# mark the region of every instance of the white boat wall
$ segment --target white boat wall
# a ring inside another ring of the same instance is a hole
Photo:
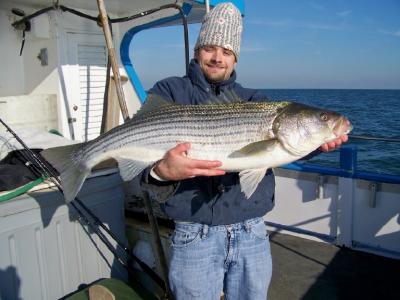
[[[31,20],[31,30],[26,33],[26,40],[21,56],[22,31],[14,28],[11,24],[20,19],[11,9],[18,8],[27,15],[54,4],[49,0],[0,1],[0,43],[2,51],[2,67],[0,71],[0,118],[14,129],[29,127],[46,131],[54,128],[67,138],[76,141],[85,141],[95,138],[100,132],[106,76],[107,51],[102,30],[96,23],[59,9],[51,10]],[[264,217],[270,230],[277,231],[393,258],[400,259],[400,177],[358,172],[356,165],[356,148],[343,147],[338,168],[311,167],[304,164],[293,164],[274,170],[277,184],[274,209]],[[0,299],[57,299],[77,290],[80,286],[104,277],[127,279],[127,274],[95,234],[82,225],[73,208],[64,204],[60,194],[46,184],[42,184],[26,194],[0,204]],[[124,217],[125,211],[144,212],[136,180],[131,184],[123,184],[114,167],[104,171],[95,173],[86,182],[79,196],[88,207],[123,241],[126,237],[137,255],[160,274],[161,268],[153,257],[151,234],[147,229]],[[114,43],[118,56],[120,71],[124,79],[123,88],[129,113],[133,114],[140,106],[146,95],[134,70],[134,58],[126,57],[134,34],[140,29],[181,23],[176,10],[171,8],[127,22],[113,24]],[[148,1],[115,0],[106,2],[108,13],[113,19],[135,14],[176,1]],[[188,22],[199,22],[205,11],[204,1],[188,1],[176,2],[188,11]],[[70,0],[57,3],[94,16],[98,16],[97,1]],[[163,244],[167,253],[169,228],[161,228]],[[109,97],[116,98],[112,79]],[[115,123],[122,122],[122,118],[118,112]],[[243,1],[236,1],[240,7]]]
[[[340,246],[344,246],[355,249],[395,258],[400,258],[400,187],[399,183],[387,183],[357,178],[352,178],[334,175],[324,174],[324,168],[321,168],[318,173],[283,169],[276,169],[277,182],[275,208],[264,217],[265,221],[269,222],[272,230],[278,229],[282,232],[294,234],[305,237],[328,241]]]
[[[70,207],[65,205],[62,195],[53,187],[43,184],[26,194],[0,204],[0,299],[57,299],[78,289],[81,285],[90,283],[101,278],[118,278],[126,281],[128,277],[125,269],[115,260],[113,255],[95,233],[79,219],[79,215]],[[125,241],[124,202],[120,176],[114,172],[99,173],[85,182],[80,198],[103,222],[116,236]],[[112,245],[117,248],[115,241]]]

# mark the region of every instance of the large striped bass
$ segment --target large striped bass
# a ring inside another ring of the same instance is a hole
[[[84,143],[47,149],[42,152],[43,157],[59,171],[66,202],[73,200],[81,188],[83,183],[95,165],[110,158],[117,159],[121,177],[125,181],[131,180],[149,166],[162,159],[166,152],[181,142],[191,142],[191,147],[188,156],[195,159],[218,160],[222,162],[220,169],[230,172],[239,172],[241,189],[248,199],[251,196],[268,169],[292,162],[305,156],[323,144],[349,132],[351,127],[345,117],[337,113],[292,102],[240,102],[225,104],[183,105],[169,102],[157,97],[149,97],[149,99],[132,119],[91,141]]]

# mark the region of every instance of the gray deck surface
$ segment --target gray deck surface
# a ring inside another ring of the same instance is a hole
[[[323,299],[325,300],[336,299],[400,299],[400,260],[391,259],[362,252],[337,247],[332,245],[283,234],[271,233],[270,237],[273,262],[273,275],[268,295],[269,300]]]
[[[268,300],[316,300],[349,299],[353,300],[364,299],[375,299],[380,300],[393,299],[400,300],[400,260],[392,259],[363,252],[339,247],[326,243],[314,241],[290,235],[272,232],[270,236],[273,265],[273,274],[268,294]],[[147,222],[141,222],[137,218],[130,218],[129,224],[134,224],[147,231],[150,237],[151,231]],[[161,226],[161,234],[165,239],[172,233],[172,228],[165,226]]]

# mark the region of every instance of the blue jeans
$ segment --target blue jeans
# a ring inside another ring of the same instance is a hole
[[[272,271],[272,265],[269,240],[265,225],[261,217],[240,223],[229,225],[210,226],[194,223],[177,222],[172,239],[171,260],[169,274],[169,280],[171,288],[177,300],[199,299],[206,300],[219,300],[223,290],[226,300],[250,299],[255,300],[267,300],[267,290],[270,282]]]

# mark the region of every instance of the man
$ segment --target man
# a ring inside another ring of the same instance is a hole
[[[223,291],[226,299],[266,299],[272,271],[269,240],[262,217],[273,208],[275,183],[273,173],[269,170],[250,199],[246,199],[240,188],[238,173],[226,173],[218,169],[222,162],[190,159],[185,155],[190,149],[190,141],[178,145],[166,153],[165,157],[143,174],[143,185],[162,206],[167,215],[175,221],[175,230],[172,240],[171,258],[169,276],[170,285],[176,299],[218,299]],[[210,13],[205,16],[195,48],[194,58],[190,64],[188,76],[182,78],[172,77],[158,82],[149,92],[149,98],[153,95],[161,96],[171,101],[186,104],[199,104],[211,102],[258,101],[267,98],[256,90],[244,88],[236,82],[235,67],[239,57],[242,26],[242,18],[237,8],[232,3],[224,3],[216,6]],[[327,151],[335,148],[348,139],[345,135],[336,141],[322,146],[320,150]]]

